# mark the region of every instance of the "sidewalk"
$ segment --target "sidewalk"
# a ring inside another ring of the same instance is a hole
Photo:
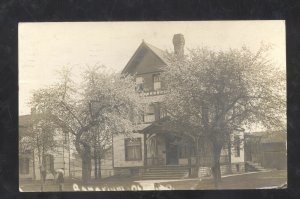
[[[66,191],[104,191],[137,190],[211,190],[215,188],[212,178],[202,178],[204,179],[195,178],[193,179],[164,180],[143,180],[133,181],[97,182],[91,183],[88,185],[82,185],[77,181],[65,183],[63,190]],[[219,185],[218,189],[252,189],[271,188],[275,188],[287,182],[287,170],[272,170],[274,171],[255,172],[227,175],[222,177],[222,181]],[[41,191],[41,185],[36,183],[29,184],[20,184],[20,188],[24,191],[35,192]],[[48,191],[58,191],[58,185],[54,184],[45,184],[43,190],[47,192]],[[74,190],[74,183],[77,185],[76,190]]]
[[[218,189],[260,189],[264,188],[266,189],[273,188],[281,186],[287,182],[287,170],[271,170],[273,171],[253,172],[223,176],[222,175],[222,180],[219,184]],[[212,190],[216,189],[212,179],[201,179],[203,180],[195,179],[188,180],[181,180],[165,182],[159,182],[159,186],[169,188],[176,190]]]

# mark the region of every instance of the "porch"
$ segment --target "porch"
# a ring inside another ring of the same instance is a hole
[[[210,167],[212,163],[211,145],[204,139],[201,139],[198,144],[198,152],[195,141],[188,137],[183,135],[178,127],[176,129],[165,117],[161,120],[153,123],[142,131],[144,138],[144,164],[144,168],[159,167],[186,167],[188,168],[200,166],[203,167]],[[227,153],[222,153],[220,159],[220,164],[228,164],[230,160]]]

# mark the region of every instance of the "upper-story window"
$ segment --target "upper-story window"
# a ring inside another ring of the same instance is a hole
[[[136,91],[140,92],[144,90],[144,78],[142,77],[136,77]]]
[[[154,90],[160,90],[161,88],[161,84],[160,75],[158,74],[154,74],[153,77],[154,86]]]
[[[235,153],[235,157],[240,157],[240,147],[241,143],[240,138],[239,136],[235,136],[234,139],[234,143]]]
[[[150,105],[145,107],[144,114],[144,122],[147,123],[154,122],[155,120],[155,108],[153,104]]]

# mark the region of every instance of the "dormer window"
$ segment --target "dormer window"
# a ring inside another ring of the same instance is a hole
[[[159,74],[154,74],[153,77],[154,86],[154,90],[160,90],[161,89],[161,85],[160,76]]]
[[[136,91],[138,92],[142,92],[144,89],[144,78],[142,77],[136,77]]]

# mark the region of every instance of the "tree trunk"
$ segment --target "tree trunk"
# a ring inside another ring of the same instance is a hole
[[[197,136],[196,141],[196,164],[198,168],[200,165],[200,159],[199,144],[199,139]]]
[[[34,148],[32,151],[32,158],[33,172],[33,179],[36,180],[35,166],[35,157]]]
[[[98,155],[97,154],[96,147],[94,147],[94,176],[95,180],[98,179],[98,165],[97,167],[98,163]]]
[[[98,179],[101,179],[102,175],[101,177],[101,158],[102,157],[98,156]]]
[[[213,161],[212,168],[211,168],[214,181],[215,187],[218,188],[218,185],[221,180],[221,176],[220,161],[221,148],[218,144],[214,143],[213,144]]]
[[[91,164],[92,166],[91,159],[91,155],[90,150],[85,148],[82,152],[82,179],[83,183],[88,183],[91,179]]]
[[[231,150],[231,140],[229,137],[228,148],[228,173],[231,174],[232,172],[231,156],[232,155]]]

